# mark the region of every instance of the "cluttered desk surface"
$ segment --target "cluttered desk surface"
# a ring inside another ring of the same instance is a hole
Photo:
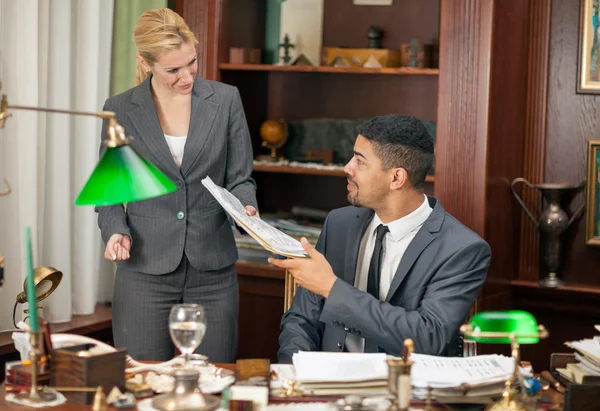
[[[335,397],[306,396],[299,398],[283,398],[270,396],[269,399],[269,409],[279,409],[275,405],[289,404],[295,402],[300,406],[296,409],[311,409],[308,403],[325,402],[330,402],[335,401]],[[426,400],[411,400],[411,409],[436,411],[441,410],[448,410],[455,409],[450,405],[440,404],[434,400],[428,404]],[[553,401],[541,405],[541,409],[563,410],[563,395],[551,389],[547,391],[546,396]],[[31,408],[26,406],[13,403],[5,400],[6,391],[4,383],[0,387],[0,410],[31,410]],[[87,405],[73,402],[67,402],[49,409],[60,411],[93,410],[93,404]],[[236,364],[215,364],[217,367],[236,372]],[[113,410],[118,409],[113,406],[108,406],[106,410]],[[470,410],[480,409],[475,406]],[[312,403],[312,409],[317,409]],[[288,407],[280,409],[290,409]]]

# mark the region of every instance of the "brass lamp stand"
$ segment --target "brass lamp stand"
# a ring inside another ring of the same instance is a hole
[[[32,371],[31,374],[31,388],[29,392],[23,392],[15,394],[15,397],[20,400],[23,400],[34,403],[41,403],[50,402],[56,400],[56,393],[49,391],[40,390],[37,383],[38,369],[39,362],[41,358],[41,352],[40,347],[43,337],[42,332],[33,332],[29,331],[31,348],[29,354],[29,358],[31,362]]]
[[[509,332],[488,332],[474,331],[472,324],[465,324],[460,327],[461,332],[465,337],[475,339],[509,339],[511,346],[511,355],[514,360],[514,371],[510,378],[506,381],[501,400],[486,407],[486,411],[527,411],[519,394],[516,389],[516,383],[522,381],[522,377],[519,370],[520,358],[520,346],[517,339],[534,338],[548,338],[548,332],[543,325],[538,325],[538,332],[528,334]]]

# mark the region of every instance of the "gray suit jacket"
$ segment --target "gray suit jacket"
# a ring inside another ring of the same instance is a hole
[[[456,335],[485,280],[491,257],[490,247],[486,242],[445,211],[437,199],[429,197],[432,212],[408,247],[398,267],[385,302],[353,287],[360,244],[364,232],[373,214],[372,209],[348,207],[332,211],[328,216],[316,247],[326,258],[338,277],[327,300],[300,287],[296,294],[291,308],[281,319],[279,362],[291,362],[293,353],[300,351],[343,351],[347,333],[353,333],[376,343],[380,351],[396,355],[401,355],[404,338],[413,338],[416,352],[434,355],[447,354],[450,342]]]
[[[181,167],[178,169],[171,155],[160,124],[151,92],[150,76],[143,83],[106,101],[104,110],[114,111],[118,121],[133,138],[132,147],[169,177],[179,188],[176,192],[152,199],[127,204],[126,209],[122,206],[97,207],[99,225],[105,242],[115,233],[128,234],[132,240],[130,259],[121,263],[127,269],[150,274],[161,274],[172,272],[179,265],[184,251],[191,265],[200,270],[216,270],[232,264],[237,260],[237,252],[230,223],[223,209],[201,183],[201,179],[209,175],[216,184],[226,188],[244,204],[256,206],[256,185],[251,178],[252,166],[252,151],[250,137],[240,97],[237,88],[197,77],[193,87],[190,125]]]

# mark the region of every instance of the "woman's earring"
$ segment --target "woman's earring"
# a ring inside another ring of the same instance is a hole
[[[145,69],[145,72],[148,73],[151,71],[149,69]]]

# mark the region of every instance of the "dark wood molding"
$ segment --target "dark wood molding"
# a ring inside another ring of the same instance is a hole
[[[190,28],[195,34],[198,41],[198,75],[204,78],[212,80],[219,80],[219,75],[218,64],[220,63],[219,59],[223,58],[222,51],[225,41],[224,37],[220,33],[222,29],[223,15],[223,3],[228,0],[200,0],[190,1],[178,0],[176,3],[176,10],[184,19]]]
[[[533,183],[540,183],[544,182],[547,112],[548,79],[549,71],[549,54],[551,15],[551,0],[530,0],[529,31],[529,56],[525,138],[523,150],[524,154],[523,177]],[[519,280],[534,281],[538,280],[540,267],[539,233],[526,214],[521,212],[520,248],[519,263]],[[541,207],[541,197],[539,191],[524,188],[522,194],[523,201],[536,216]]]
[[[492,0],[448,0],[441,2],[441,15],[440,42],[447,45],[440,47],[440,63],[436,147],[436,182],[434,190],[435,194],[449,212],[480,235],[484,237],[484,227],[483,208],[485,196],[485,142],[487,138],[487,129],[489,101],[489,86],[492,4]]]

